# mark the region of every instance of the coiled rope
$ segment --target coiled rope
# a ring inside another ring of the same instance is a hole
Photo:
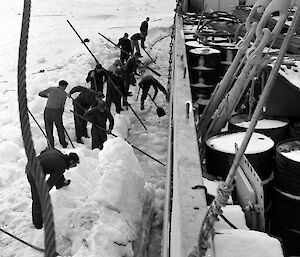
[[[24,146],[29,165],[30,170],[35,180],[41,201],[43,217],[45,228],[44,232],[45,236],[44,242],[45,246],[45,256],[50,257],[57,256],[56,249],[54,225],[53,218],[52,207],[47,185],[41,173],[41,167],[36,155],[33,143],[28,114],[27,109],[26,84],[26,63],[28,40],[29,24],[30,20],[31,0],[24,0],[21,33],[18,62],[18,90],[19,112],[22,134]]]

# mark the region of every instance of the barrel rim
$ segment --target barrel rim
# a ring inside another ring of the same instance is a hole
[[[281,195],[289,199],[297,201],[300,201],[300,196],[294,195],[290,193],[285,192],[280,189],[274,185],[273,186],[274,190]]]

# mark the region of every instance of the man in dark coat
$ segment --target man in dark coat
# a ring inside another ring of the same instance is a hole
[[[109,72],[109,74],[110,80],[109,78],[107,82],[107,86],[106,101],[108,110],[110,111],[111,105],[111,103],[115,103],[116,111],[118,114],[123,110],[121,106],[121,102],[122,94],[124,97],[127,93],[125,90],[124,84],[124,80],[121,68],[116,68],[114,72]]]
[[[148,34],[148,23],[150,19],[151,18],[147,17],[146,20],[141,23],[140,29],[140,33],[144,35],[144,38],[141,39],[141,46],[144,50],[145,47],[144,42],[145,44],[146,37]]]
[[[144,102],[149,92],[150,86],[153,86],[154,91],[155,91],[153,96],[152,98],[154,101],[158,93],[158,90],[165,94],[166,98],[167,96],[167,92],[163,85],[151,75],[147,75],[142,78],[138,85],[142,89],[141,102],[141,110],[145,109],[144,108]]]
[[[88,111],[84,116],[86,119],[92,123],[91,136],[92,134],[92,149],[99,148],[101,151],[103,148],[103,144],[107,139],[107,133],[110,133],[113,128],[114,124],[114,119],[112,115],[108,109],[107,111],[106,103],[103,101],[99,101],[98,106]],[[109,129],[110,130],[106,131],[106,123],[108,119],[109,121]]]
[[[79,156],[75,153],[70,153],[67,155],[63,153],[56,149],[46,149],[37,157],[40,163],[43,173],[44,178],[48,174],[50,175],[47,181],[48,189],[50,191],[54,185],[58,189],[59,189],[70,184],[71,180],[66,180],[64,176],[64,172],[69,169],[75,167],[79,164]],[[37,229],[41,229],[43,226],[43,219],[42,212],[41,203],[38,192],[36,183],[33,175],[30,171],[30,164],[28,163],[25,171],[29,182],[31,187],[32,203],[32,220],[34,225]]]
[[[125,33],[123,37],[119,39],[119,40],[117,45],[122,49],[120,53],[120,59],[123,65],[129,58],[130,54],[133,54],[133,50],[132,48],[130,39],[127,37],[129,36],[128,33]]]
[[[140,50],[139,43],[138,41],[143,39],[145,36],[145,35],[141,33],[137,33],[133,35],[132,35],[130,39],[131,41],[131,46],[133,54],[135,49],[136,51],[136,52],[140,54]]]
[[[94,90],[81,86],[77,86],[72,88],[68,95],[70,98],[73,93],[80,92],[80,93],[76,99],[74,99],[73,104],[74,117],[75,129],[77,141],[77,143],[83,144],[81,137],[83,137],[88,138],[87,125],[87,121],[84,120],[77,115],[75,114],[84,115],[84,113],[90,109],[97,100],[97,95],[98,93]]]
[[[62,117],[63,115],[65,103],[67,96],[65,90],[68,84],[65,80],[61,80],[58,87],[51,87],[44,90],[39,93],[39,96],[47,98],[47,103],[44,112],[44,119],[46,132],[48,140],[50,144],[50,147],[54,148],[53,125],[55,124],[58,133],[59,141],[63,148],[66,148],[68,144],[65,139],[65,134]]]
[[[136,81],[135,78],[135,74],[137,69],[140,65],[140,63],[141,63],[139,59],[141,56],[139,53],[135,53],[132,57],[131,56],[125,65],[124,70],[125,89],[126,94],[124,96],[123,102],[123,106],[127,105],[127,96],[131,94],[129,91],[130,84],[131,85],[135,86]]]
[[[106,73],[105,72],[102,67],[102,65],[98,63],[94,69],[88,72],[88,74],[86,80],[87,84],[89,81],[91,84],[91,89],[95,90],[95,91],[103,93],[103,86],[107,79]]]

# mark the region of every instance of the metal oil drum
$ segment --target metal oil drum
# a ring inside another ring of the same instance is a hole
[[[281,238],[283,245],[283,249],[286,256],[300,256],[300,218],[299,220],[300,205],[300,139],[286,139],[276,145],[276,163],[274,175],[274,187],[272,199],[273,204],[272,207],[272,220],[271,233]]]
[[[206,47],[204,48],[198,47],[200,48],[196,48],[189,50],[189,64],[191,83],[196,83],[201,82],[207,84],[211,84],[216,85],[219,80],[217,73],[217,71],[220,61],[220,51],[215,49]]]
[[[225,180],[227,176],[235,156],[235,144],[240,146],[245,136],[245,132],[221,132],[213,136],[212,136],[205,141],[206,147],[206,158],[207,172],[217,177],[220,177]],[[249,161],[252,165],[261,179],[262,180],[266,180],[271,176],[272,172],[273,161],[272,158],[275,144],[272,139],[262,134],[254,132],[250,140],[246,149],[245,154]]]

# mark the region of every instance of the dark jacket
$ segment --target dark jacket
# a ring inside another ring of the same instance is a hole
[[[147,21],[143,21],[141,24],[140,28],[140,32],[146,36],[148,32],[148,22]]]
[[[109,99],[115,100],[121,98],[121,95],[125,96],[124,95],[126,94],[124,86],[124,79],[123,77],[119,77],[108,71],[108,74],[110,78],[107,82],[107,91],[106,98],[111,98]]]
[[[98,73],[95,68],[94,70],[89,71],[86,79],[86,83],[91,82],[91,89],[98,91],[104,92],[103,91],[103,85],[105,81],[106,83],[107,78],[106,74],[104,70],[102,70]],[[94,73],[95,79],[91,76],[94,71]],[[95,81],[96,81],[96,84],[98,85],[95,85]]]
[[[127,38],[126,40],[123,36],[122,38],[120,38],[118,43],[117,45],[122,49],[128,53],[133,53],[131,45],[130,39]]]
[[[125,70],[126,74],[135,73],[138,66],[137,59],[133,58],[135,57],[130,57],[125,66]]]
[[[40,162],[40,164],[44,174],[50,174],[50,176],[48,180],[47,181],[48,186],[50,191],[52,188],[61,177],[66,170],[69,169],[69,157],[58,150],[56,149],[49,149],[44,151],[37,157]],[[26,169],[26,173],[30,172],[29,171],[29,165],[27,165]]]
[[[158,93],[158,89],[159,90],[166,95],[167,93],[166,89],[164,88],[162,84],[151,75],[147,75],[143,77],[139,83],[139,87],[141,88],[143,92],[142,95],[141,100],[145,100],[149,91],[151,85],[152,86],[153,86],[154,91],[155,91],[153,96],[152,98],[154,101]]]
[[[143,39],[143,37],[139,34],[141,33],[135,33],[137,34],[133,34],[130,39],[134,41],[137,41]]]
[[[97,107],[95,107],[87,112],[84,116],[85,118],[91,122],[93,127],[98,126],[104,128],[106,131],[106,123],[108,119],[109,121],[109,129],[111,129],[112,131],[114,124],[114,119],[111,113],[107,110],[103,111],[105,112],[100,112]]]
[[[73,93],[80,92],[80,93],[76,99],[75,100],[79,105],[85,109],[89,109],[94,103],[96,100],[96,96],[97,92],[88,88],[81,86],[76,86],[71,89],[70,94],[72,95]]]

